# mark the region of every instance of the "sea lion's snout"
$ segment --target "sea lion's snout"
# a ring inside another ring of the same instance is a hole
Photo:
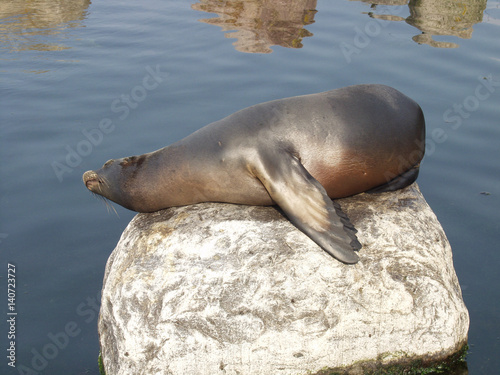
[[[83,174],[83,181],[86,186],[90,191],[95,192],[96,189],[99,184],[99,179],[97,173],[93,171],[88,171]]]

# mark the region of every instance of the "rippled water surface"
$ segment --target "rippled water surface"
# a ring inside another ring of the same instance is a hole
[[[500,179],[500,4],[499,0],[423,1],[382,1],[378,4],[345,0],[255,1],[170,1],[146,0],[141,2],[52,0],[0,1],[0,255],[0,302],[3,314],[0,332],[3,349],[7,341],[7,263],[16,265],[16,341],[17,369],[9,368],[4,354],[0,362],[0,374],[98,374],[97,314],[105,262],[134,213],[116,206],[117,215],[88,193],[81,182],[81,174],[112,158],[144,153],[164,146],[239,109],[271,99],[323,91],[358,83],[384,83],[399,89],[420,103],[427,118],[427,152],[418,181],[422,191],[443,225],[454,250],[454,262],[471,318],[468,365],[470,374],[499,374],[500,365],[500,250]]]

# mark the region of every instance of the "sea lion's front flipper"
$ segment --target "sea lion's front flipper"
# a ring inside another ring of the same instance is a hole
[[[360,259],[354,250],[358,250],[362,247],[355,235],[356,231],[351,223],[338,204],[330,199],[322,185],[308,173],[297,157],[293,156],[288,152],[275,150],[275,152],[266,152],[266,155],[260,154],[257,161],[252,165],[251,169],[254,174],[263,184],[274,201],[285,213],[289,219],[293,223],[332,256],[341,261],[350,264],[355,263]]]

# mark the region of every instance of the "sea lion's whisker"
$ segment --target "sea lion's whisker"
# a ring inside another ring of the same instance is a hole
[[[101,176],[99,176],[99,182],[103,183],[106,187],[109,187],[110,186],[108,181],[105,177]]]
[[[118,218],[120,218],[119,215],[114,207],[107,198],[104,197],[98,194],[92,192],[92,195],[96,197],[102,201],[105,205],[107,209],[108,215],[111,211],[112,210],[116,214]]]

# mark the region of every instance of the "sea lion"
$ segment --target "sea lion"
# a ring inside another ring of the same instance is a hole
[[[326,92],[276,100],[252,106],[206,126],[174,144],[148,154],[107,161],[100,170],[84,172],[83,181],[89,190],[134,211],[151,212],[170,207],[205,202],[223,202],[251,205],[278,205],[295,225],[335,258],[347,264],[355,263],[360,259],[354,251],[362,248],[355,235],[356,231],[338,204],[329,199],[345,197],[363,192],[391,191],[409,185],[416,179],[425,147],[425,123],[422,111],[418,104],[395,89],[382,85],[357,85]]]

